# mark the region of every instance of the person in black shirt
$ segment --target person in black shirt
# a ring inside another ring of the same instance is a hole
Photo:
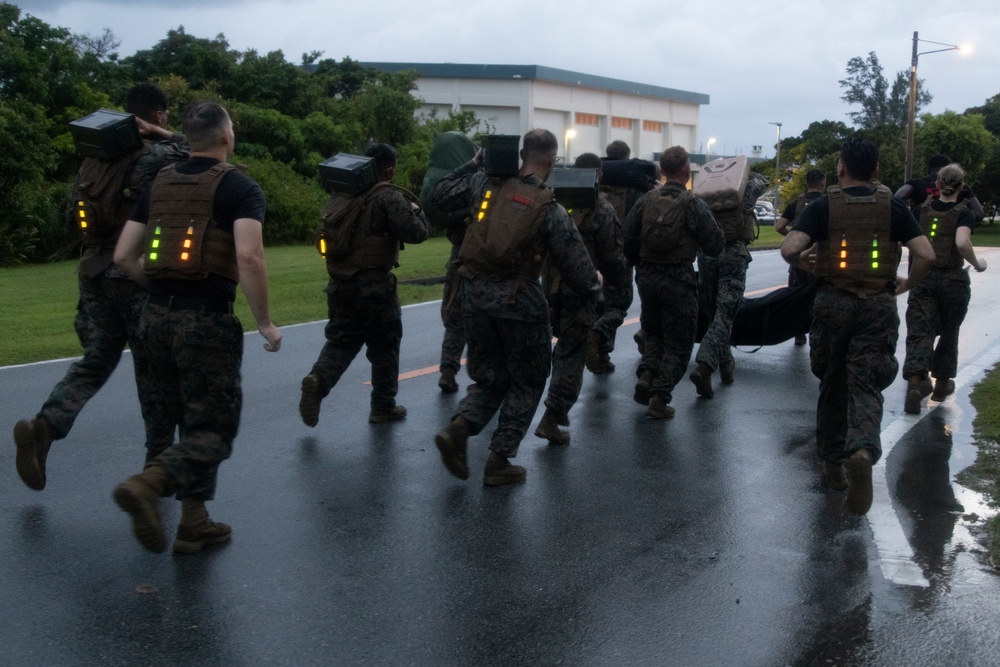
[[[928,174],[908,181],[896,191],[895,196],[910,203],[912,211],[915,215],[919,213],[920,206],[929,198],[937,198],[940,193],[937,183],[938,170],[951,163],[950,157],[942,154],[938,154],[931,157],[928,161]],[[957,202],[964,202],[975,216],[975,222],[981,221],[985,216],[981,203],[973,192],[966,184],[957,195]]]
[[[802,212],[808,203],[822,196],[826,188],[826,177],[822,170],[812,168],[806,175],[807,191],[789,204],[781,216],[775,224],[775,231],[784,236],[788,234],[789,226]],[[793,288],[806,284],[813,279],[809,272],[794,266],[789,266],[788,288]],[[800,346],[807,343],[806,335],[795,335],[794,344]]]

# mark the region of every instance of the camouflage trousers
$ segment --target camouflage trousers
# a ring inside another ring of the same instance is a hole
[[[640,326],[645,334],[645,350],[637,370],[637,376],[649,370],[655,376],[649,394],[661,396],[667,404],[672,401],[672,390],[683,377],[689,364],[696,336],[698,309],[697,288],[691,268],[684,267],[688,276],[678,274],[676,270],[644,270],[639,273],[636,280],[641,304]]]
[[[94,278],[79,276],[79,299],[74,326],[84,351],[83,357],[71,365],[66,374],[55,386],[38,414],[53,425],[57,439],[65,438],[85,405],[102,387],[116,368],[126,344],[130,347],[140,408],[144,421],[147,450],[154,453],[173,443],[175,422],[163,418],[161,412],[156,409],[157,402],[151,382],[145,346],[140,331],[140,323],[147,292],[138,284],[123,277],[113,277],[118,270],[113,266]]]
[[[152,377],[161,401],[160,409],[180,424],[180,440],[162,451],[150,462],[163,467],[172,479],[177,499],[190,498],[206,501],[214,497],[218,468],[221,462],[229,458],[239,425],[242,405],[241,370],[244,336],[240,321],[233,314],[171,309],[165,306],[148,304],[144,311],[142,327],[148,350]]]
[[[558,339],[552,352],[552,371],[545,403],[546,407],[564,418],[576,402],[582,388],[585,359],[586,345],[595,317],[594,307],[589,301],[560,293],[558,306],[555,310],[559,318],[559,328]]]
[[[449,367],[456,373],[460,370],[462,356],[466,343],[462,313],[455,296],[458,281],[454,264],[460,246],[453,245],[451,256],[446,266],[446,272],[442,298],[441,316],[445,331],[442,344],[440,365],[441,371]]]
[[[718,257],[713,258],[700,253],[697,259],[699,280],[698,291],[699,307],[711,315],[710,324],[700,344],[696,359],[697,363],[704,363],[714,370],[721,364],[733,359],[731,348],[731,335],[734,319],[744,296],[747,268],[751,260],[750,253],[742,242],[728,243]]]
[[[607,307],[597,318],[593,325],[593,331],[598,334],[598,353],[609,354],[614,350],[617,331],[621,326],[633,301],[633,291],[632,268],[627,270],[626,284],[621,286],[605,286],[605,292]]]
[[[909,293],[905,318],[907,329],[905,344],[906,352],[902,376],[925,375],[929,370],[934,378],[954,378],[957,373],[960,327],[966,316],[971,296],[970,278],[967,272],[961,269],[935,269],[930,271]]]
[[[371,364],[371,390],[370,405],[372,410],[388,411],[395,407],[398,388],[399,353],[402,334],[401,311],[397,293],[395,275],[383,270],[364,270],[347,280],[330,280],[326,288],[329,320],[325,328],[326,343],[310,372],[318,377],[322,396],[327,396],[362,348],[366,346],[366,356]]]
[[[809,338],[811,370],[821,380],[817,412],[817,447],[820,458],[834,462],[842,462],[859,449],[867,449],[875,462],[881,455],[880,433],[884,399],[881,391],[893,383],[899,368],[895,355],[899,324],[895,294],[886,291],[863,299],[850,293],[830,287],[821,287],[815,299],[812,310],[813,320]]]
[[[551,331],[547,324],[492,317],[479,311],[465,311],[465,327],[468,344],[467,371],[474,382],[460,403],[456,415],[460,415],[469,422],[471,435],[479,434],[499,410],[498,425],[491,438],[490,450],[509,458],[516,456],[519,445],[529,427],[544,391],[551,364]]]

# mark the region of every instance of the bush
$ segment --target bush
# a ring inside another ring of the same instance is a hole
[[[267,198],[267,209],[264,231],[265,242],[270,245],[277,245],[309,242],[320,223],[320,213],[328,196],[316,180],[302,177],[290,165],[268,159],[237,155],[234,161],[246,164],[248,168],[246,173],[260,184]]]

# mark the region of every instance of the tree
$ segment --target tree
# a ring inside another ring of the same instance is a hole
[[[977,114],[959,114],[950,110],[938,115],[923,114],[915,130],[915,143],[917,147],[918,164],[925,163],[930,156],[937,154],[945,154],[953,161],[963,165],[969,182],[975,182],[981,174],[986,162],[992,155],[997,139],[984,127],[984,116]]]
[[[875,52],[869,52],[867,58],[855,57],[849,60],[847,66],[847,77],[839,81],[840,86],[846,90],[841,99],[850,104],[860,105],[860,111],[851,111],[848,115],[857,127],[868,131],[884,132],[905,128],[908,122],[909,90],[909,74],[905,71],[899,71],[891,86],[883,73],[883,69]],[[932,101],[932,95],[924,89],[922,80],[917,80],[916,110]]]
[[[193,89],[208,88],[214,83],[225,81],[231,76],[240,54],[231,50],[225,36],[221,33],[211,40],[192,36],[186,33],[182,25],[175,30],[168,31],[167,37],[156,44],[152,49],[139,51],[132,56],[125,59],[124,63],[133,67],[138,80],[149,80],[173,74],[183,77]]]

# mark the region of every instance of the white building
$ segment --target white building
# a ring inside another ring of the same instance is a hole
[[[365,66],[392,72],[412,69],[419,73],[414,94],[422,103],[419,113],[437,112],[445,116],[449,110],[475,112],[482,132],[522,135],[532,128],[547,128],[563,141],[559,156],[570,162],[578,155],[589,151],[603,157],[607,145],[614,140],[624,140],[631,148],[633,157],[652,160],[667,147],[680,144],[690,152],[696,151],[700,105],[709,103],[709,95],[534,65],[497,65],[367,62]]]

